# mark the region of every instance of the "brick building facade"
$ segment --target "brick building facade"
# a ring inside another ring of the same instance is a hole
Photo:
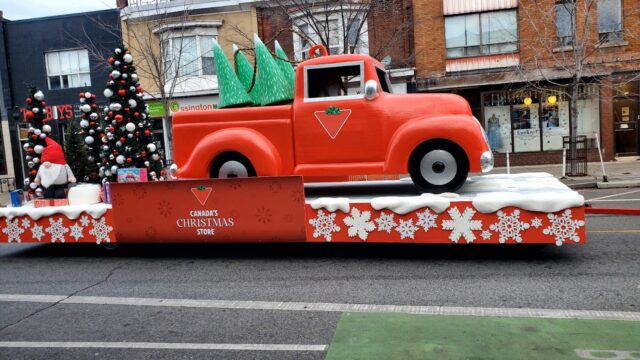
[[[413,0],[417,90],[425,92],[454,92],[463,96],[470,102],[473,112],[486,129],[495,152],[498,165],[504,164],[505,153],[509,152],[511,164],[559,163],[562,159],[562,137],[569,135],[572,119],[571,99],[574,95],[570,83],[576,68],[580,69],[582,84],[577,89],[577,134],[586,136],[590,160],[597,160],[596,133],[600,139],[605,159],[640,153],[639,115],[640,45],[640,0],[580,0],[560,2],[553,0],[534,1],[530,0]],[[574,54],[581,59],[575,67]]]

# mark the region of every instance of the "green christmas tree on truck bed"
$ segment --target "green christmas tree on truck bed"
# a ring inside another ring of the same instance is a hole
[[[278,65],[265,45],[256,34],[254,36],[257,71],[254,89],[257,93],[260,105],[268,105],[293,100],[293,94],[284,73]]]
[[[238,48],[234,43],[233,48],[234,56],[234,60],[236,71],[238,78],[247,92],[251,98],[254,104],[259,105],[259,97],[256,91],[253,91],[254,79],[254,68],[246,57]]]
[[[126,47],[120,46],[114,50],[113,55],[108,59],[111,69],[108,82],[104,94],[108,99],[109,104],[105,109],[105,114],[103,126],[104,134],[101,138],[102,148],[101,154],[102,164],[99,170],[99,175],[106,181],[115,182],[118,168],[146,168],[148,180],[162,180],[165,176],[161,154],[156,143],[153,133],[153,125],[148,113],[143,97],[143,91],[139,84],[132,57]]]
[[[252,104],[253,102],[251,98],[247,93],[243,85],[238,78],[217,41],[214,40],[213,51],[216,65],[219,91],[219,97],[218,108],[223,108],[244,105]]]
[[[275,48],[276,62],[278,66],[283,74],[287,82],[288,89],[287,90],[292,98],[294,94],[295,78],[295,72],[292,66],[289,61],[287,56],[285,52],[282,48],[277,40],[275,42]]]

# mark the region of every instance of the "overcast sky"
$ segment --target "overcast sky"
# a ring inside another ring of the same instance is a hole
[[[41,17],[68,14],[108,9],[116,7],[116,0],[10,0],[4,1],[0,1],[0,8],[3,12],[3,17],[10,20],[17,20]]]

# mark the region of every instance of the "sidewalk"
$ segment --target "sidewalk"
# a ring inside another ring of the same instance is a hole
[[[636,157],[629,157],[622,160],[607,162],[604,163],[605,170],[608,181],[604,183],[603,178],[602,165],[598,162],[592,162],[588,163],[587,170],[588,176],[580,177],[567,177],[560,180],[573,189],[588,188],[609,188],[636,187],[640,186],[640,160]],[[551,174],[558,178],[562,178],[562,164],[554,164],[550,165],[519,166],[510,168],[510,173],[541,172],[546,172]],[[507,173],[506,167],[497,167],[490,173]]]

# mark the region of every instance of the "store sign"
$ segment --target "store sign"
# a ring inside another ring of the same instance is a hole
[[[154,101],[152,102],[147,102],[147,106],[150,118],[151,117],[161,117],[165,116],[165,114],[164,107],[162,102]]]
[[[215,96],[208,96],[206,97],[199,97],[187,98],[175,99],[170,102],[169,107],[172,114],[178,112],[193,111],[210,110],[214,110],[217,108],[217,104],[218,98]]]
[[[46,111],[46,115],[45,120],[49,121],[54,119],[61,120],[69,120],[74,118],[74,104],[62,104],[60,105],[45,106]],[[22,121],[26,122],[27,121],[25,116],[27,109],[23,107],[20,109]]]
[[[133,183],[111,183],[111,193],[117,242],[283,242],[304,241],[306,237],[303,182],[301,177],[291,176],[289,177],[274,177],[235,179],[213,179]]]

